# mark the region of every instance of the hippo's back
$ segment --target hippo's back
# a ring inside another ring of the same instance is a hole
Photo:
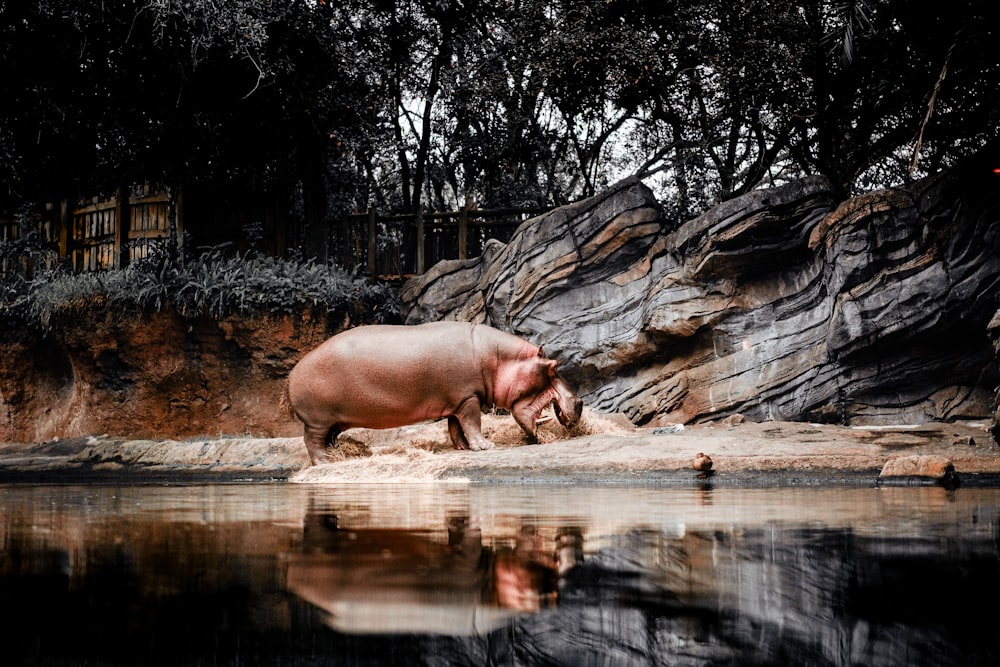
[[[304,422],[330,420],[348,425],[378,427],[401,425],[439,417],[456,408],[456,402],[483,391],[482,372],[473,350],[473,324],[461,322],[440,322],[420,325],[373,325],[357,327],[335,335],[307,354],[289,374],[289,399],[292,409]]]

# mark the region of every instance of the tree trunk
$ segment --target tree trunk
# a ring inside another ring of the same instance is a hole
[[[315,135],[307,133],[300,141],[299,164],[303,203],[302,249],[304,257],[314,259],[321,263],[327,263],[329,256],[327,233],[328,221],[325,160],[321,139]]]

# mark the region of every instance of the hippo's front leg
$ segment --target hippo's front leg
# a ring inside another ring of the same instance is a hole
[[[453,443],[457,449],[485,450],[493,447],[493,443],[483,436],[481,430],[481,404],[478,397],[472,396],[464,401],[448,420],[449,432]]]
[[[533,401],[529,400],[522,400],[514,404],[511,409],[511,413],[517,423],[528,437],[529,443],[537,443],[537,428],[540,411],[536,409]]]

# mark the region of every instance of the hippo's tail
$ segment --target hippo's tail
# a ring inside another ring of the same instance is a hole
[[[289,417],[294,417],[295,415],[291,405],[289,389],[289,385],[286,381],[278,403],[282,413]]]

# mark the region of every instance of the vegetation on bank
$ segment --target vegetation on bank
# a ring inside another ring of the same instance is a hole
[[[122,269],[76,274],[53,262],[51,253],[40,246],[31,247],[30,240],[0,244],[0,324],[45,332],[60,323],[103,308],[119,316],[140,316],[172,308],[185,318],[278,315],[307,311],[326,315],[347,310],[373,321],[391,321],[399,315],[398,291],[386,284],[373,284],[337,266],[309,260],[285,259],[254,254],[233,256],[218,248],[190,256],[167,252],[165,248]]]

